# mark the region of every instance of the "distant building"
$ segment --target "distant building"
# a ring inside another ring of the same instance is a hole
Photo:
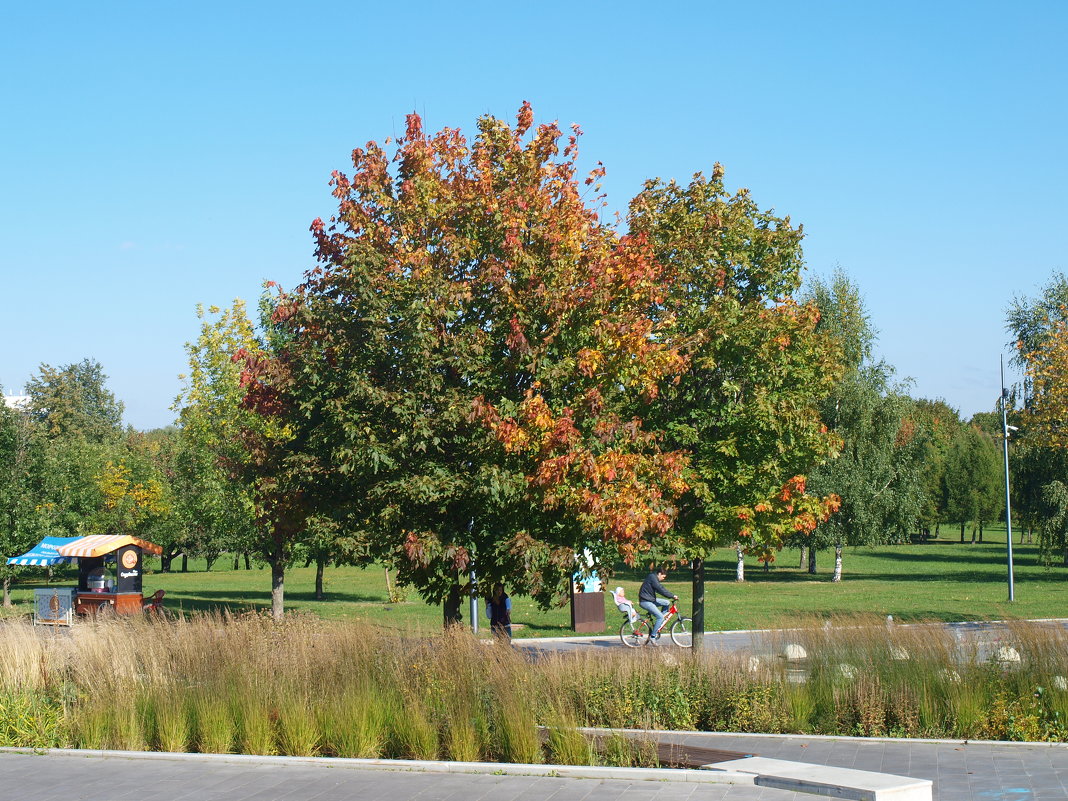
[[[28,407],[30,402],[30,396],[26,395],[4,395],[4,403],[7,407],[15,409],[24,409]]]

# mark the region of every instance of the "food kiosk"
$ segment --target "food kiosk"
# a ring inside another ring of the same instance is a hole
[[[101,612],[120,614],[141,614],[144,603],[142,583],[144,553],[161,554],[160,546],[129,535],[94,535],[80,538],[46,538],[27,553],[7,560],[7,564],[51,566],[77,560],[79,565],[78,584],[76,588],[35,589],[35,623],[61,624],[73,621],[73,615],[94,615]]]

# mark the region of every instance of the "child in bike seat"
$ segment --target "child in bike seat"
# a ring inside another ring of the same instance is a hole
[[[624,594],[624,588],[620,586],[616,588],[612,595],[614,601],[620,611],[627,615],[631,621],[637,621],[638,615],[632,602],[627,599]]]

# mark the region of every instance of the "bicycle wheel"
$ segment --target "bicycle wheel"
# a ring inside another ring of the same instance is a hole
[[[689,618],[678,618],[671,627],[670,634],[672,640],[678,647],[688,648],[692,647],[692,620]]]
[[[648,621],[643,618],[636,622],[625,619],[620,629],[620,639],[625,646],[633,648],[638,648],[644,646],[649,640],[649,636],[650,630]]]

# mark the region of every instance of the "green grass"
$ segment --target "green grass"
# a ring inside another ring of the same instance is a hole
[[[830,582],[834,554],[825,550],[818,555],[818,574],[810,575],[798,565],[798,551],[783,550],[768,573],[754,560],[746,560],[746,583],[735,583],[735,552],[723,549],[707,562],[706,625],[707,630],[778,627],[801,617],[859,614],[893,615],[896,620],[969,620],[1068,616],[1068,568],[1038,565],[1037,546],[1014,543],[1016,603],[1007,603],[1005,529],[987,529],[984,544],[958,543],[959,534],[952,526],[942,526],[941,538],[924,544],[847,549],[844,554],[844,578],[840,584]],[[328,568],[325,575],[325,601],[314,600],[314,567],[296,566],[286,573],[286,609],[309,611],[326,619],[359,620],[397,630],[435,630],[441,626],[441,608],[424,605],[413,590],[406,602],[389,605],[382,568]],[[229,608],[235,612],[269,605],[270,574],[267,568],[231,571],[232,561],[224,557],[207,573],[201,560],[189,560],[190,573],[160,573],[157,560],[149,560],[144,581],[145,595],[164,588],[168,608],[190,611]],[[524,627],[515,631],[518,637],[558,636],[570,633],[568,607],[542,612],[529,598],[513,598],[513,620]],[[12,592],[17,612],[29,612],[33,587],[45,585],[38,572],[27,570]],[[688,614],[691,592],[689,569],[681,566],[669,575],[666,586],[678,593]],[[622,585],[632,600],[646,571],[620,566],[608,586]],[[608,634],[617,629],[621,617],[608,598],[606,616]],[[57,573],[57,583],[72,584],[73,573]],[[463,604],[465,623],[469,607]]]

